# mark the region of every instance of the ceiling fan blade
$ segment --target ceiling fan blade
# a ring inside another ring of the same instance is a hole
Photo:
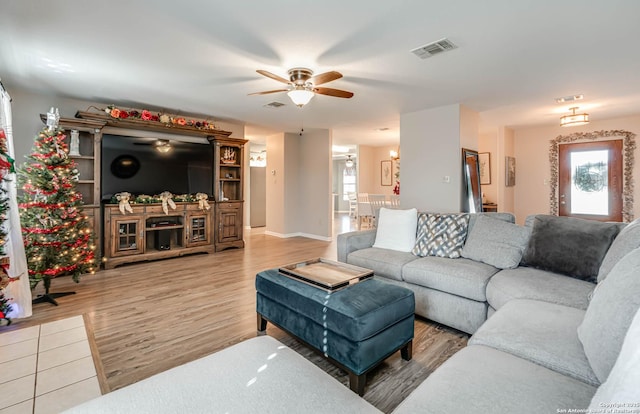
[[[354,96],[355,95],[351,92],[337,89],[322,87],[318,87],[320,88],[314,88],[314,92],[319,94],[343,98],[350,98]]]
[[[342,74],[336,71],[330,71],[315,76],[310,79],[310,80],[315,86],[320,85],[326,83],[342,78],[343,76]]]
[[[256,70],[256,72],[264,76],[286,84],[290,83],[289,80],[283,78],[270,72],[263,70]]]
[[[275,90],[272,90],[260,92],[253,93],[247,94],[250,95],[262,95],[281,92],[286,92],[289,90],[287,89],[279,89]]]

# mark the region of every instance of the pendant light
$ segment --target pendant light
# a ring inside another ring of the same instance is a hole
[[[565,127],[583,125],[589,123],[589,115],[586,113],[576,114],[576,110],[580,108],[576,107],[573,107],[569,109],[573,112],[569,115],[565,115],[560,118],[560,126]]]

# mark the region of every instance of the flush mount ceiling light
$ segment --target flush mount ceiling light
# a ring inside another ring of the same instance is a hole
[[[311,88],[304,85],[297,85],[287,93],[287,94],[293,102],[293,103],[299,107],[301,107],[307,104],[313,98],[314,94],[313,90]]]
[[[162,153],[166,153],[170,151],[171,151],[172,147],[169,141],[169,140],[162,139],[158,139],[155,143],[154,145],[156,150]]]
[[[351,155],[349,155],[348,154],[347,159],[345,162],[345,166],[348,168],[352,168],[354,166],[354,162],[351,158]]]
[[[583,125],[589,123],[589,115],[586,113],[576,114],[576,110],[580,108],[576,107],[573,107],[569,109],[573,112],[569,115],[565,115],[560,118],[560,126],[565,127]]]

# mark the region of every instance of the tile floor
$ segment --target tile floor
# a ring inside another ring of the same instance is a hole
[[[77,316],[71,318],[0,334],[0,414],[12,414],[33,413],[37,414],[58,413],[64,410],[101,395],[100,389],[82,316]]]

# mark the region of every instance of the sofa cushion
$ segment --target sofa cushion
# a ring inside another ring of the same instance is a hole
[[[397,414],[427,413],[432,414],[470,413],[557,413],[561,409],[583,409],[587,407],[595,391],[594,387],[507,353],[475,344],[462,349],[446,361],[420,384],[392,413]]]
[[[593,414],[604,407],[611,407],[611,403],[626,404],[635,404],[623,406],[626,408],[635,408],[637,413],[640,403],[640,352],[637,351],[640,349],[640,311],[637,311],[626,335],[619,355],[607,379],[598,389],[591,402],[590,408]]]
[[[469,232],[463,249],[461,255],[466,258],[486,263],[501,269],[518,267],[529,240],[531,229],[527,227],[520,226],[487,216],[480,216],[476,218],[474,226]]]
[[[569,217],[561,217],[546,215],[537,215],[534,219],[532,232],[528,246],[523,257],[523,261],[526,265],[541,269],[564,274],[581,279],[595,282],[597,277],[600,265],[609,247],[620,230],[616,223],[606,223]]]
[[[607,252],[601,264],[597,278],[598,282],[602,281],[609,273],[618,261],[631,251],[639,247],[640,247],[640,219],[637,219],[622,229],[614,240]]]
[[[482,325],[469,341],[469,345],[485,345],[506,352],[595,386],[601,384],[590,366],[577,335],[577,328],[582,321],[585,311],[565,306],[539,301],[524,299],[511,300]]]
[[[483,216],[489,217],[510,223],[515,223],[515,217],[512,213],[502,212],[484,212],[480,213],[469,213],[470,220],[469,218],[468,232],[472,230],[478,217]]]
[[[416,242],[412,252],[417,256],[434,256],[452,258],[459,258],[467,235],[469,218],[469,214],[451,214],[421,213],[418,218],[418,224]]]
[[[584,348],[585,353],[594,371],[602,383],[605,381],[618,356],[626,333],[634,316],[640,306],[640,249],[635,249],[616,264],[606,278],[599,284],[587,309],[584,320],[578,329],[578,334]]]
[[[377,275],[396,280],[402,280],[402,269],[404,265],[419,258],[410,253],[372,247],[358,250],[348,254],[346,263],[351,264],[372,270]]]
[[[502,270],[492,277],[487,286],[487,300],[493,308],[498,309],[511,300],[519,298],[537,300],[564,305],[585,310],[589,303],[589,296],[595,287],[593,283],[534,268],[520,267],[519,268]]]
[[[358,413],[381,413],[377,409],[295,351],[268,335],[249,339],[212,354],[141,380],[133,384],[113,391],[70,409],[67,413],[105,414],[118,413],[283,413],[301,412],[301,407],[313,407],[313,412],[331,414],[339,412]],[[55,407],[51,411],[59,412]]]
[[[378,215],[377,223],[376,238],[373,247],[389,249],[404,252],[409,252],[413,249],[416,240],[417,212],[416,208],[405,210],[380,208]]]
[[[486,301],[486,287],[489,280],[498,270],[493,266],[467,259],[453,259],[429,256],[411,262],[405,265],[402,271],[402,277],[404,281],[471,299],[482,302]]]

